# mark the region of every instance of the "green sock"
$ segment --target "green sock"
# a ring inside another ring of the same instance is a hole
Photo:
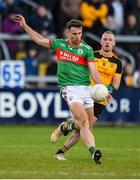
[[[96,150],[94,146],[91,146],[89,149],[89,150],[91,154],[92,156]]]

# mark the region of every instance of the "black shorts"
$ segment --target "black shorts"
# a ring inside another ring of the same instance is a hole
[[[94,111],[94,116],[98,118],[100,117],[105,107],[106,106],[95,102],[94,103],[94,107],[93,105]]]

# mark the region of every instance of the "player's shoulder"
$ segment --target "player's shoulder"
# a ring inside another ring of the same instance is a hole
[[[112,57],[109,59],[109,61],[117,65],[118,68],[123,69],[123,66],[122,59],[115,54],[113,53]]]
[[[114,53],[113,52],[112,60],[117,62],[121,64],[122,64],[122,60],[121,57],[118,56]]]
[[[63,43],[67,40],[63,39],[59,39],[58,38],[54,39],[51,41],[59,43]]]
[[[100,52],[100,50],[96,50],[98,51],[94,51],[94,56],[97,58],[102,58],[102,56]]]
[[[86,42],[82,40],[81,45],[82,46],[89,50],[93,50],[93,48],[86,43]]]
[[[55,47],[62,47],[62,48],[66,47],[66,40],[64,39],[53,39],[51,42],[52,46]]]

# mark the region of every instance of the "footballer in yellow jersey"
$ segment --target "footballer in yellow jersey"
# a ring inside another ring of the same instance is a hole
[[[95,58],[94,58],[96,65],[96,67],[100,74],[102,82],[108,89],[110,91],[114,90],[112,89],[114,88],[112,83],[113,83],[114,78],[121,78],[122,72],[122,63],[120,59],[112,53],[112,55],[108,58],[103,56],[101,50],[94,52]],[[104,102],[95,102],[94,105],[94,115],[97,117],[99,117],[101,113],[105,106],[108,102],[106,101],[102,101]],[[91,86],[94,86],[95,83],[91,80]]]

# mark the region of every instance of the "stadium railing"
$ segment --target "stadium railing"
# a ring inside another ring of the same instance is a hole
[[[13,35],[6,33],[0,33],[0,45],[3,51],[5,59],[10,59],[10,55],[7,47],[4,41],[7,40],[27,41],[31,41],[31,39],[27,34],[17,35]],[[57,82],[57,77],[55,76],[39,77],[41,76],[27,76],[26,79],[27,82]],[[126,36],[121,35],[117,35],[115,36],[118,43],[120,42],[121,43],[140,43],[140,36],[132,36],[124,35]],[[114,48],[118,53],[124,57],[126,57],[130,62],[133,67],[134,69],[135,67],[135,59],[132,54],[131,54],[123,49],[122,49],[117,46],[114,47]],[[100,42],[100,38],[92,33],[87,32],[83,35],[89,38],[94,41],[99,42]],[[57,37],[53,34],[48,37],[52,39]]]

